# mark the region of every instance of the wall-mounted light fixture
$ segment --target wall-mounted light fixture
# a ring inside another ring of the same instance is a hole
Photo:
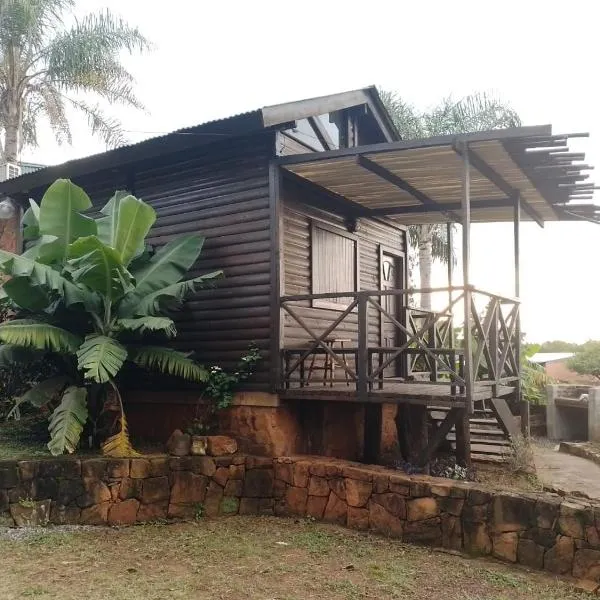
[[[357,233],[360,229],[360,222],[359,218],[355,217],[347,217],[345,220],[345,225],[347,230],[351,233]]]

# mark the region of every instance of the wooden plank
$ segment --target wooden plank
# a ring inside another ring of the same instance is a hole
[[[511,412],[505,399],[503,398],[493,398],[489,401],[493,411],[497,418],[499,426],[500,426],[507,436],[513,438],[518,435],[519,431],[516,424],[515,419]]]
[[[469,411],[466,409],[461,409],[460,413],[457,418],[455,423],[456,437],[456,458],[459,465],[469,467],[471,466],[471,445],[470,434]]]
[[[459,418],[461,409],[454,408],[449,411],[438,426],[433,436],[426,447],[421,454],[419,458],[419,465],[423,466],[430,462],[431,459],[441,444],[447,437],[450,431],[455,425],[456,420]]]

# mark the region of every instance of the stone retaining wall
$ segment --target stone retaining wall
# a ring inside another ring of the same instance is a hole
[[[270,458],[235,455],[224,457],[192,456],[125,459],[77,459],[0,461],[0,525],[26,524],[32,513],[46,514],[51,523],[102,524],[118,525],[167,518],[190,518],[223,514],[270,514],[307,516],[361,530],[371,530],[412,542],[494,557],[538,569],[600,582],[600,502],[545,493],[507,493],[492,492],[474,484],[397,473],[388,469],[317,457]]]

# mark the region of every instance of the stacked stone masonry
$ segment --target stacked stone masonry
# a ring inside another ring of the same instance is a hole
[[[545,493],[495,493],[475,484],[396,473],[388,469],[317,457],[266,458],[236,454],[227,456],[159,456],[129,459],[109,459],[101,458],[0,461],[0,525],[25,525],[35,518],[58,524],[93,524],[124,525],[160,519],[237,514],[244,515],[268,514],[306,516],[360,530],[370,530],[408,542],[446,548],[476,555],[489,555],[502,560],[600,583],[600,502]]]

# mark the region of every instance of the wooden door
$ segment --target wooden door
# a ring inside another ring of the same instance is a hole
[[[381,253],[380,267],[381,271],[380,276],[381,286],[381,290],[402,289],[403,275],[403,261],[402,257],[384,252]],[[391,320],[381,312],[381,346],[398,346],[400,342],[400,332]],[[402,300],[399,296],[388,295],[381,298],[381,303],[384,309],[391,315],[402,323],[400,307]],[[400,375],[400,361],[395,361],[388,366],[384,371],[384,377],[395,377]],[[384,356],[384,362],[389,359],[389,355]]]

